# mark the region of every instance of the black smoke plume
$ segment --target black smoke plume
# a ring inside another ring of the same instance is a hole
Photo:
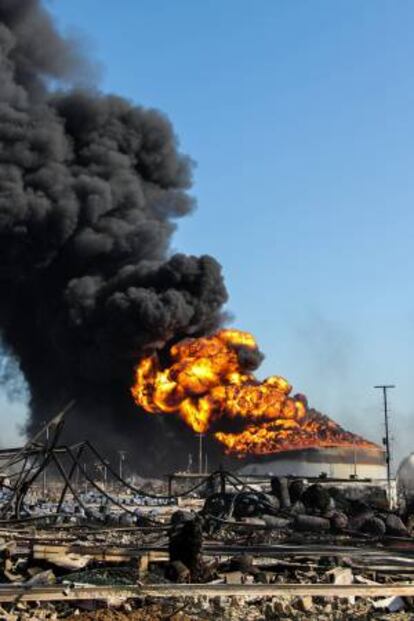
[[[150,467],[178,453],[173,450],[181,440],[164,422],[137,411],[129,394],[134,365],[145,351],[160,349],[184,337],[203,334],[220,324],[222,306],[227,297],[219,264],[210,256],[169,255],[169,246],[176,219],[190,212],[194,202],[187,192],[191,184],[191,161],[179,152],[170,121],[158,111],[138,107],[117,96],[105,96],[93,90],[68,90],[75,77],[86,72],[76,46],[59,35],[39,0],[0,0],[0,329],[3,342],[17,360],[29,386],[31,415],[27,431],[33,432],[71,397],[77,400],[75,411],[67,418],[69,440],[88,438],[108,451],[128,448],[131,458]]]

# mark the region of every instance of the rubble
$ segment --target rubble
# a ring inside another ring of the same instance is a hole
[[[391,535],[403,537],[409,535],[408,529],[403,522],[401,518],[394,514],[389,514],[386,518],[385,522],[386,532]]]
[[[209,619],[267,621],[279,619],[342,619],[387,618],[391,615],[409,615],[413,612],[414,584],[414,545],[406,525],[410,517],[363,499],[348,498],[330,480],[310,481],[286,477],[268,478],[260,487],[221,470],[171,495],[163,482],[139,480],[139,487],[123,480],[111,470],[113,485],[105,487],[80,470],[81,480],[73,484],[70,466],[56,471],[62,480],[54,482],[46,498],[38,487],[20,486],[28,471],[24,466],[0,500],[0,606],[0,618],[8,621],[70,618],[75,619]],[[37,475],[42,472],[41,447],[30,445],[12,460],[15,465],[21,463],[28,451],[39,452]],[[65,457],[54,437],[56,457],[61,464]],[[87,449],[99,460],[93,447]]]

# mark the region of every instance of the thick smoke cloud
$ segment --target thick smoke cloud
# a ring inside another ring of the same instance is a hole
[[[222,306],[227,297],[219,264],[210,256],[169,255],[169,245],[176,219],[189,213],[195,204],[187,192],[191,184],[191,161],[179,152],[170,121],[158,111],[140,108],[118,97],[67,88],[75,76],[86,71],[75,45],[61,37],[37,0],[0,0],[0,329],[3,340],[19,362],[30,389],[31,418],[28,426],[30,433],[73,396],[78,404],[68,420],[69,438],[88,438],[107,449],[129,448],[131,455],[140,454],[144,462],[149,438],[154,453],[163,460],[166,435],[170,444],[179,441],[170,429],[157,428],[161,424],[134,410],[128,391],[135,361],[145,352],[187,336],[203,334],[220,324]],[[52,92],[50,85],[58,83],[62,90]]]

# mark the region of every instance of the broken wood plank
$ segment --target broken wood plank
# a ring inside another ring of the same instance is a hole
[[[351,597],[371,597],[414,596],[414,583],[396,583],[394,584],[352,584],[348,585],[330,584],[183,584],[156,584],[140,586],[83,586],[55,585],[43,587],[28,587],[24,585],[0,585],[0,602],[27,601],[55,601],[127,599],[140,598],[148,596],[160,598],[169,597],[196,597],[203,596],[212,597],[221,596],[256,597],[274,597],[279,596],[290,597],[305,596],[346,598]]]
[[[377,557],[382,559],[397,558],[405,560],[414,560],[414,551],[410,550],[387,548],[376,548],[348,546],[322,545],[287,545],[283,544],[263,545],[241,545],[206,542],[203,546],[203,553],[217,555],[223,554],[234,555],[247,551],[251,554],[273,557],[282,556],[312,557],[327,556],[360,556],[373,558]],[[112,554],[138,556],[143,552],[168,550],[166,545],[143,544],[134,548],[127,545],[110,546],[105,543],[84,544],[41,541],[34,541],[32,550],[56,553],[70,552],[79,553],[83,551],[87,554],[99,554],[105,551]]]

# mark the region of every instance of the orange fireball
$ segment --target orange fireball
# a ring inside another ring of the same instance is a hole
[[[142,359],[136,368],[135,381],[131,391],[136,403],[148,412],[156,414],[162,413],[179,415],[195,432],[204,433],[214,425],[214,437],[225,446],[226,452],[242,455],[247,453],[267,454],[283,450],[313,446],[376,446],[371,443],[343,429],[333,421],[313,410],[308,409],[306,400],[302,395],[291,396],[291,385],[281,376],[272,376],[260,383],[250,370],[261,358],[255,339],[251,334],[228,328],[206,337],[183,340],[172,347],[169,354],[170,364],[163,368],[156,354]],[[220,430],[220,424],[230,420],[242,422],[242,430],[232,432]]]

